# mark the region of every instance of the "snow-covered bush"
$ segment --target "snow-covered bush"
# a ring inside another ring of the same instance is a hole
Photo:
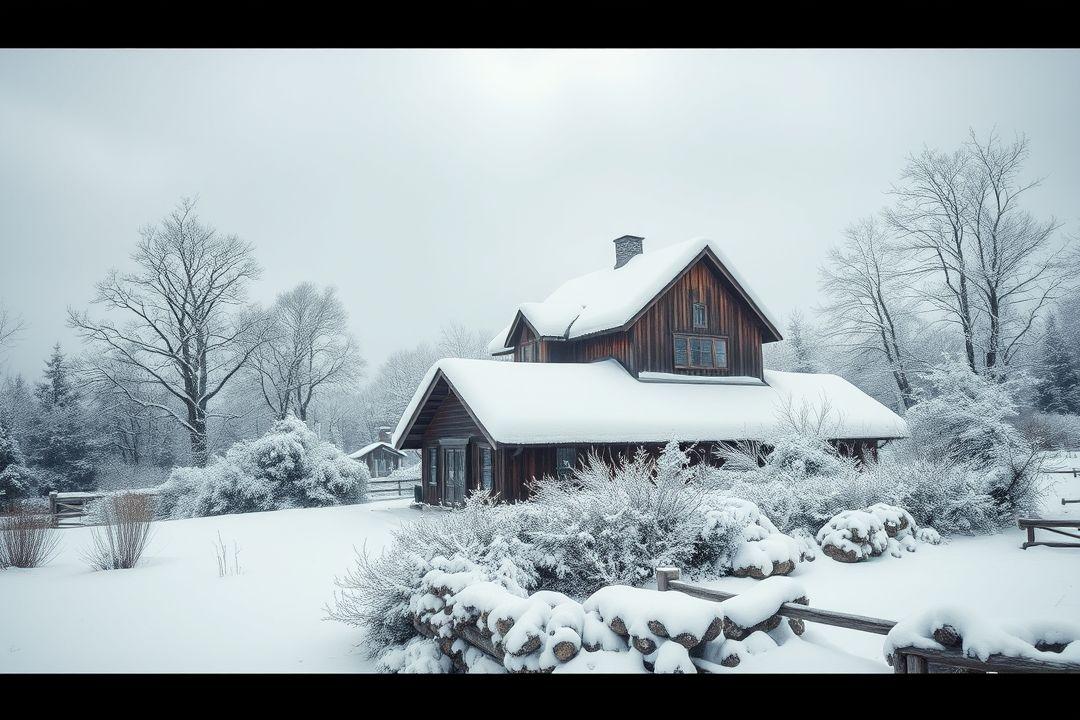
[[[1018,427],[1025,438],[1045,450],[1066,450],[1080,448],[1080,415],[1034,412],[1022,415],[1018,423]]]
[[[27,466],[27,460],[17,441],[0,424],[0,508],[15,501],[37,495],[39,486],[37,478]]]
[[[452,513],[439,513],[402,526],[394,531],[393,540],[377,555],[370,555],[363,548],[356,552],[356,565],[335,581],[338,589],[328,611],[330,618],[361,628],[365,634],[365,646],[374,657],[380,655],[387,647],[404,642],[415,634],[410,615],[410,601],[426,573],[433,569],[434,558],[461,555],[486,571],[513,582],[522,589],[536,588],[537,577],[533,562],[534,550],[521,539],[523,532],[521,505],[495,504],[487,494],[477,493],[467,497],[463,508]]]
[[[642,451],[612,467],[597,456],[590,457],[581,469],[566,478],[545,478],[536,488],[530,502],[521,506],[527,541],[535,547],[542,587],[582,596],[608,584],[638,585],[650,579],[657,565],[689,566],[702,534],[709,496],[700,478],[700,466],[691,466],[687,453],[681,450],[677,442],[671,442],[655,460]]]
[[[884,524],[878,516],[870,512],[855,510],[845,510],[830,519],[818,532],[817,539],[822,548],[823,553],[836,560],[844,562],[857,562],[883,553],[888,547],[888,536],[885,531]]]
[[[776,527],[752,502],[735,498],[720,498],[705,511],[705,522],[696,554],[690,569],[710,569],[721,575],[730,574],[741,577],[749,576],[759,579],[773,575],[789,574],[800,561],[814,559],[813,542],[784,535]]]
[[[581,598],[609,584],[640,585],[651,582],[657,565],[675,565],[689,575],[734,573],[762,577],[790,572],[800,560],[813,558],[808,543],[785,536],[751,503],[732,499],[704,481],[708,467],[690,464],[689,454],[672,441],[655,459],[643,452],[612,467],[594,457],[568,479],[544,478],[528,503],[494,504],[482,492],[468,496],[463,510],[427,517],[396,530],[394,540],[378,556],[359,551],[356,566],[337,582],[339,590],[329,611],[331,617],[363,628],[374,654],[415,634],[410,615],[410,596],[438,557],[462,556],[495,581],[528,593],[539,588]],[[594,640],[604,647],[603,635],[590,634],[586,618],[582,643]]]
[[[366,466],[350,459],[335,446],[320,440],[302,421],[291,416],[275,423],[264,436],[235,444],[205,468],[191,467],[175,469],[159,490],[163,511],[173,517],[193,517],[300,507],[313,507],[361,502],[366,498],[369,475]]]

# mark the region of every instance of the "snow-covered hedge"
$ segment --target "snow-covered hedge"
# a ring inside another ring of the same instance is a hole
[[[403,643],[414,634],[409,607],[411,589],[416,588],[436,558],[459,555],[524,593],[541,588],[581,599],[608,585],[639,586],[650,582],[657,565],[679,566],[688,576],[737,574],[759,578],[790,573],[800,561],[813,558],[813,543],[783,535],[753,503],[734,499],[704,481],[709,468],[691,464],[688,455],[673,441],[655,459],[641,453],[613,468],[594,457],[567,479],[545,478],[528,503],[492,504],[482,493],[470,496],[461,510],[408,524],[396,531],[395,540],[376,557],[360,552],[355,568],[337,582],[340,590],[330,611],[332,617],[363,628],[373,649]]]
[[[506,576],[494,573],[458,554],[450,558],[437,556],[409,597],[409,617],[414,635],[386,649],[377,663],[380,670],[392,672],[623,672],[696,673],[698,669],[691,657],[698,657],[707,669],[712,658],[729,666],[736,664],[751,645],[759,652],[803,631],[802,623],[794,620],[781,630],[780,606],[787,602],[808,602],[800,585],[789,578],[772,578],[723,603],[708,602],[677,592],[663,592],[618,585],[602,587],[581,603],[559,592],[543,591],[527,594]]]
[[[192,467],[176,468],[158,489],[162,512],[170,517],[182,518],[300,507],[314,507],[361,502],[366,499],[369,476],[366,466],[350,459],[333,444],[321,441],[302,421],[291,416],[275,423],[265,435],[250,441],[238,442],[204,468]]]

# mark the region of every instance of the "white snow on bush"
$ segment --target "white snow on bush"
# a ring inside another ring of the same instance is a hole
[[[452,662],[450,658],[443,654],[436,642],[427,638],[416,637],[410,640],[404,645],[393,648],[376,661],[376,669],[381,672],[400,673],[449,673],[452,668]]]
[[[859,510],[845,510],[832,517],[819,531],[816,538],[824,553],[835,559],[842,559],[847,562],[853,562],[879,555],[887,549],[889,538],[882,520],[875,514]]]
[[[724,538],[735,536],[736,548],[720,570],[729,571],[738,576],[766,577],[776,572],[782,574],[790,573],[798,563],[804,559],[812,560],[814,556],[805,543],[783,534],[775,526],[752,502],[735,498],[724,498],[716,508],[705,511],[702,537],[707,543],[718,539],[722,544]]]

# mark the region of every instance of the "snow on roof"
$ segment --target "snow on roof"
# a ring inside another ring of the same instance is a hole
[[[404,456],[404,453],[396,449],[392,444],[380,441],[376,441],[367,445],[359,450],[349,455],[350,458],[357,459],[363,458],[377,448],[381,446],[398,455]]]
[[[395,447],[403,441],[406,428],[440,370],[489,435],[499,444],[665,442],[674,437],[682,441],[765,440],[780,428],[784,407],[796,411],[830,409],[823,427],[830,438],[857,439],[908,437],[906,421],[838,375],[765,371],[766,385],[740,385],[705,383],[642,382],[634,378],[615,359],[591,363],[526,363],[444,358],[431,367],[398,424],[393,437]]]
[[[572,339],[621,327],[643,308],[699,254],[708,246],[773,327],[779,327],[778,318],[769,311],[747,282],[739,274],[717,243],[706,238],[696,238],[691,240],[634,256],[624,266],[596,271],[567,281],[541,302],[524,303],[517,308],[541,335]],[[503,348],[509,340],[506,329],[499,344],[499,335],[492,340],[493,351]]]
[[[493,355],[507,353],[507,336],[511,328],[511,324],[503,328],[492,338],[487,347],[489,353]]]

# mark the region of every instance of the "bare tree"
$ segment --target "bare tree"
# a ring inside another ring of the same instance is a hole
[[[20,318],[13,315],[0,302],[0,349],[2,349],[6,343],[13,339],[24,328],[24,324]]]
[[[1056,298],[1066,279],[1063,261],[1066,244],[1052,246],[1052,236],[1061,225],[1053,218],[1039,221],[1020,207],[1020,201],[1027,191],[1038,186],[1039,180],[1023,183],[1019,178],[1022,165],[1029,155],[1028,140],[1022,134],[1006,145],[993,133],[982,143],[972,130],[966,149],[971,158],[971,168],[966,181],[968,213],[965,222],[973,251],[970,271],[986,318],[985,369],[1000,374],[999,366],[1007,366],[1043,309]]]
[[[279,420],[291,412],[303,421],[307,419],[308,409],[318,388],[325,385],[345,385],[359,378],[365,364],[347,328],[349,314],[333,288],[317,289],[313,284],[305,282],[291,290],[280,294],[268,314],[269,341],[260,344],[252,355],[251,370],[258,381],[264,400]]]
[[[854,223],[846,231],[845,244],[830,249],[827,262],[821,269],[820,287],[829,300],[820,310],[829,319],[827,335],[839,339],[857,353],[883,359],[890,371],[905,409],[909,408],[916,402],[909,377],[910,359],[902,344],[900,322],[909,313],[910,303],[904,299],[904,287],[913,271],[905,266],[902,251],[888,234],[885,227],[872,216]]]
[[[436,350],[441,357],[456,358],[482,359],[488,357],[487,347],[490,335],[483,331],[475,330],[456,322],[452,322],[441,329],[440,339]]]
[[[133,371],[142,372],[181,403],[182,411],[133,389],[104,362],[94,369],[137,403],[167,414],[188,432],[193,462],[204,466],[207,459],[207,424],[210,402],[243,367],[265,337],[265,321],[261,315],[242,311],[247,283],[260,274],[251,246],[234,235],[224,235],[201,223],[195,213],[195,201],[186,198],[157,226],[145,227],[132,258],[137,270],[125,274],[114,269],[98,286],[94,302],[126,319],[123,324],[112,319],[97,320],[69,308],[69,324],[108,356]]]
[[[948,154],[925,148],[921,154],[910,156],[899,186],[893,186],[892,193],[897,199],[896,208],[886,213],[886,219],[917,253],[921,261],[916,267],[923,275],[937,278],[925,292],[925,299],[949,321],[957,323],[963,333],[966,361],[973,371],[977,371],[975,344],[977,309],[972,301],[971,272],[966,235],[972,199],[966,187],[972,164],[969,151],[963,150]]]

